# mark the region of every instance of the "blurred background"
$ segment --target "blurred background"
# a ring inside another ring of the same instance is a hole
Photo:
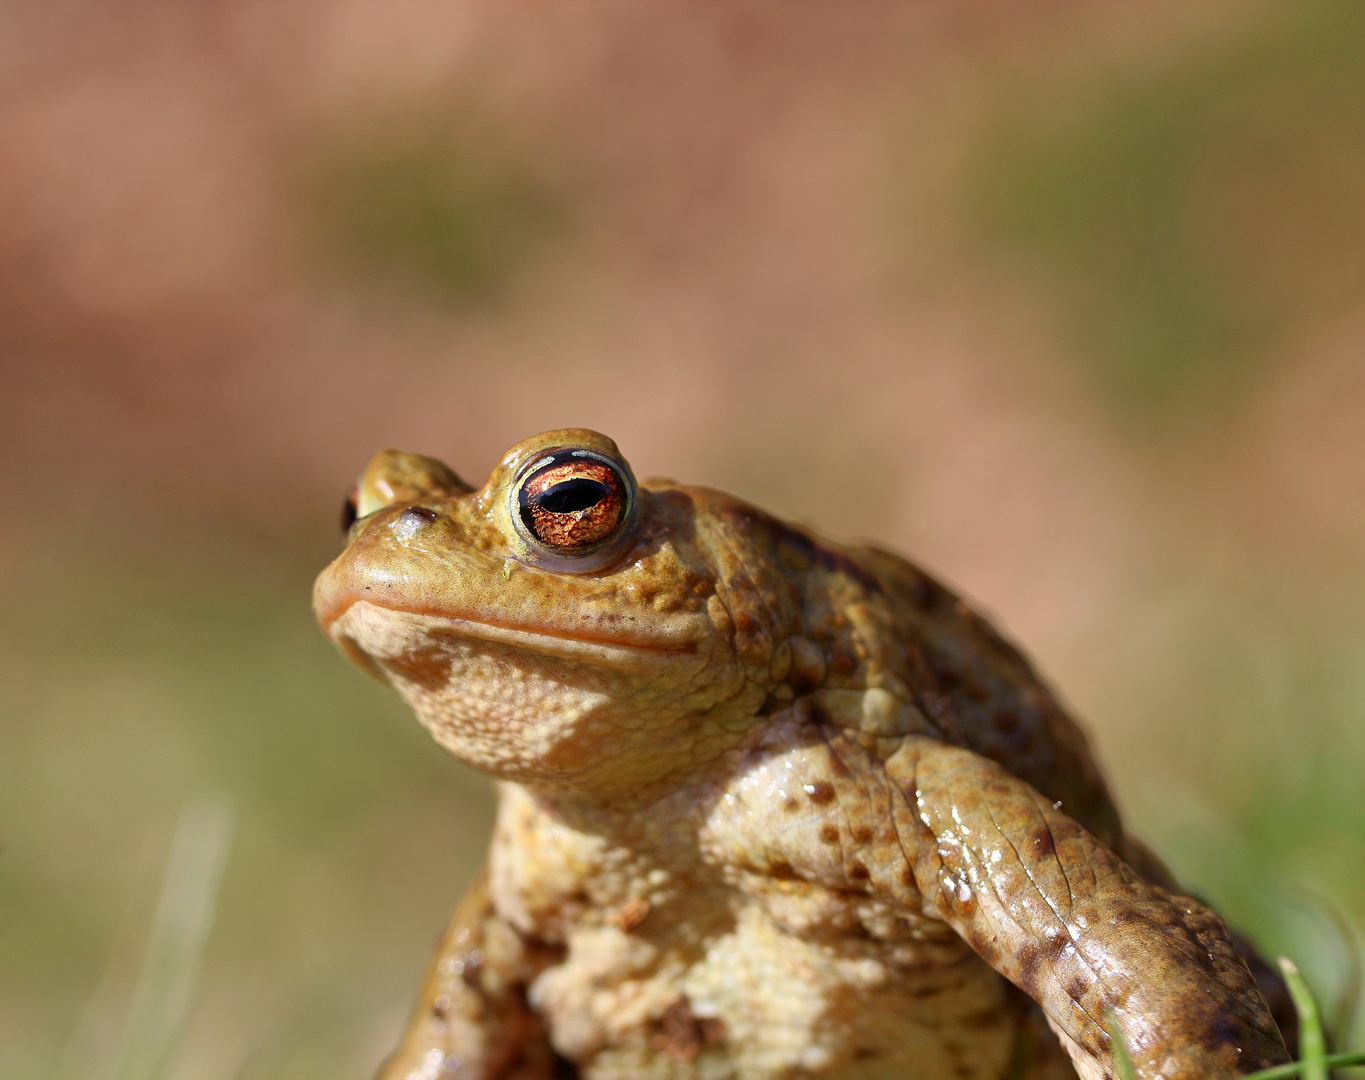
[[[108,1080],[127,1074],[125,1033],[181,808],[230,801],[236,820],[200,975],[168,1074],[176,1080],[365,1078],[393,1041],[434,938],[477,865],[490,821],[490,785],[434,747],[393,695],[342,661],[311,621],[310,579],[340,549],[339,505],[370,453],[389,444],[440,456],[476,485],[510,444],[551,426],[588,425],[614,436],[638,472],[721,486],[838,538],[872,538],[906,552],[992,612],[1086,722],[1132,826],[1269,952],[1294,955],[1332,1011],[1349,1004],[1349,956],[1365,907],[1365,6],[1344,2],[572,5],[379,2],[6,3],[0,2],[0,558],[0,1075]]]

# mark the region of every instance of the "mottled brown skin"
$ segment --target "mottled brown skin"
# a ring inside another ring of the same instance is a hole
[[[1289,1060],[1253,974],[1218,916],[1174,887],[1157,860],[1127,836],[1082,734],[1023,658],[962,601],[899,557],[867,546],[835,546],[721,493],[655,480],[637,487],[613,443],[594,432],[568,429],[519,443],[477,492],[433,460],[386,450],[360,478],[348,548],[319,578],[314,599],[321,623],[346,654],[399,689],[442,745],[499,779],[500,810],[487,868],[443,939],[413,1021],[381,1078],[907,1077],[937,1080],[1113,1076],[1108,1022],[1122,1030],[1140,1077],[1216,1080]],[[573,447],[609,463],[634,499],[579,510],[565,487],[559,504],[517,504],[573,474]]]

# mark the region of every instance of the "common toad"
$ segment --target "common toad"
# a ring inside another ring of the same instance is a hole
[[[517,444],[478,491],[432,458],[389,450],[373,458],[352,497],[348,547],[318,578],[314,603],[323,628],[349,657],[396,688],[443,747],[498,780],[499,812],[486,867],[440,944],[413,1020],[381,1078],[650,1078],[909,1077],[931,1080],[1113,1076],[1109,1024],[1122,1031],[1140,1078],[1216,1080],[1288,1060],[1284,1041],[1238,945],[1216,913],[1175,890],[1159,861],[1126,833],[1082,733],[1020,655],[959,597],[899,557],[869,545],[835,545],[720,492],[658,480],[638,484],[612,440],[588,430],[555,430]],[[1269,991],[1274,977],[1247,951]]]

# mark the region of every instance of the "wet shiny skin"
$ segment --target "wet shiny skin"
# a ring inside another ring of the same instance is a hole
[[[868,546],[836,546],[719,492],[653,480],[637,487],[614,443],[593,431],[549,432],[513,447],[482,489],[473,490],[437,461],[385,450],[360,477],[347,549],[318,579],[314,600],[321,624],[347,655],[396,687],[442,746],[499,779],[500,811],[485,873],[458,910],[427,978],[415,1016],[382,1077],[860,1077],[981,1078],[1111,1075],[1107,1016],[1124,1032],[1140,1077],[1232,1077],[1288,1058],[1256,982],[1215,913],[1175,893],[1160,864],[1125,833],[1082,734],[1019,655],[957,597],[898,557]],[[526,502],[580,458],[598,470],[543,507]],[[632,497],[579,510],[589,480],[612,492]],[[549,519],[555,506],[595,518]]]

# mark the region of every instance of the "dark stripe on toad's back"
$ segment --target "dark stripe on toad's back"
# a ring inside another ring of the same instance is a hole
[[[1118,813],[1080,727],[1069,717],[1020,652],[952,592],[900,557],[873,547],[859,547],[855,555],[877,574],[878,592],[891,599],[912,669],[910,686],[915,702],[947,740],[995,761],[1040,791],[1050,801],[1062,801],[1067,812],[1107,843],[1117,843],[1122,834]]]

